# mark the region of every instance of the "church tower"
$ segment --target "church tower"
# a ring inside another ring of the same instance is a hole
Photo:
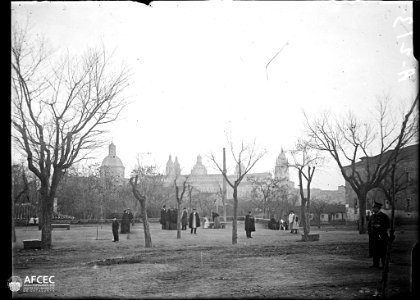
[[[166,175],[167,177],[171,177],[175,174],[174,169],[174,163],[172,161],[171,155],[169,155],[169,158],[166,165]]]
[[[175,157],[174,168],[174,172],[176,176],[179,176],[181,174],[181,170],[180,165],[178,161],[177,157]]]
[[[280,155],[277,158],[275,168],[275,178],[281,181],[289,182],[289,167],[288,162],[282,147]]]

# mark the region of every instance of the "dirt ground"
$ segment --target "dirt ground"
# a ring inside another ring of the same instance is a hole
[[[113,243],[110,225],[98,226],[72,226],[71,230],[57,229],[53,230],[53,246],[51,250],[24,250],[22,240],[40,238],[40,231],[34,227],[17,227],[17,241],[13,246],[13,274],[22,277],[36,275],[54,275],[54,292],[16,292],[12,297],[70,298],[74,297],[115,298],[221,298],[362,299],[373,298],[381,280],[382,270],[369,268],[372,262],[368,255],[368,235],[359,235],[355,228],[341,227],[312,228],[312,233],[320,233],[320,241],[301,242],[300,234],[264,229],[258,225],[252,239],[247,239],[239,221],[238,242],[235,246],[231,242],[231,225],[224,229],[197,229],[197,236],[183,230],[181,239],[176,239],[176,231],[161,230],[159,224],[151,224],[153,248],[149,249],[144,248],[144,237],[142,224],[136,224],[132,229],[132,233],[121,235],[118,243]],[[409,297],[411,250],[418,238],[417,226],[397,228],[391,256],[388,297]]]

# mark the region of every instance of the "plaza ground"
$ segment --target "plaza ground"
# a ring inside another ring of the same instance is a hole
[[[24,250],[22,240],[40,238],[40,231],[35,227],[20,227],[16,229],[17,241],[13,247],[13,274],[22,277],[36,275],[54,275],[55,286],[53,292],[23,293],[13,293],[14,297],[66,298],[73,297],[130,298],[249,298],[360,299],[373,298],[381,279],[382,270],[369,268],[372,262],[368,255],[368,236],[359,234],[355,229],[347,226],[312,228],[312,233],[320,233],[320,241],[300,242],[300,235],[291,234],[287,231],[268,230],[258,224],[252,239],[246,239],[243,222],[238,222],[238,243],[232,246],[231,239],[232,229],[230,223],[226,229],[197,229],[197,236],[183,230],[181,239],[176,238],[176,231],[161,230],[159,224],[150,224],[153,248],[147,250],[144,246],[143,224],[136,224],[132,229],[132,233],[121,235],[118,243],[112,242],[111,225],[72,225],[71,230],[53,229],[53,246],[51,250]],[[417,226],[402,226],[397,228],[391,259],[388,295],[392,297],[409,297],[411,250],[418,239]]]

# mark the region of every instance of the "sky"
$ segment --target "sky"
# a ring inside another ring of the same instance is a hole
[[[242,140],[246,143],[255,141],[259,150],[267,152],[251,172],[273,172],[276,159],[282,148],[286,151],[291,150],[299,137],[304,137],[304,112],[311,117],[329,109],[334,115],[341,115],[350,110],[360,117],[369,120],[378,95],[391,95],[396,108],[412,100],[417,91],[417,73],[409,79],[403,79],[402,71],[418,67],[410,52],[412,45],[411,2],[272,1],[267,2],[247,1],[153,2],[148,6],[134,2],[96,2],[12,2],[12,22],[29,22],[32,34],[45,36],[54,49],[80,55],[87,47],[103,43],[107,49],[115,50],[114,60],[129,65],[131,75],[130,86],[123,92],[130,104],[122,114],[120,120],[110,126],[106,138],[117,146],[117,155],[124,163],[126,178],[135,166],[138,157],[143,164],[157,164],[163,172],[169,156],[178,158],[183,174],[188,174],[200,154],[209,173],[218,173],[207,157],[212,152],[221,163],[223,147],[229,148],[227,137],[231,137],[237,147]],[[345,183],[334,161],[328,160],[314,178],[313,187],[333,190]],[[108,147],[97,150],[96,157],[86,163],[100,162],[108,153]],[[228,172],[234,172],[232,157],[227,155]],[[291,180],[297,182],[297,173],[291,169]]]

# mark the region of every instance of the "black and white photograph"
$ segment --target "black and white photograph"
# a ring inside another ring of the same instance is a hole
[[[11,1],[10,86],[11,215],[10,234],[11,271],[6,282],[11,298],[189,299],[338,299],[417,298],[419,294],[418,267],[418,173],[419,113],[418,64],[413,40],[416,36],[414,17],[418,3],[407,1],[212,1]]]

